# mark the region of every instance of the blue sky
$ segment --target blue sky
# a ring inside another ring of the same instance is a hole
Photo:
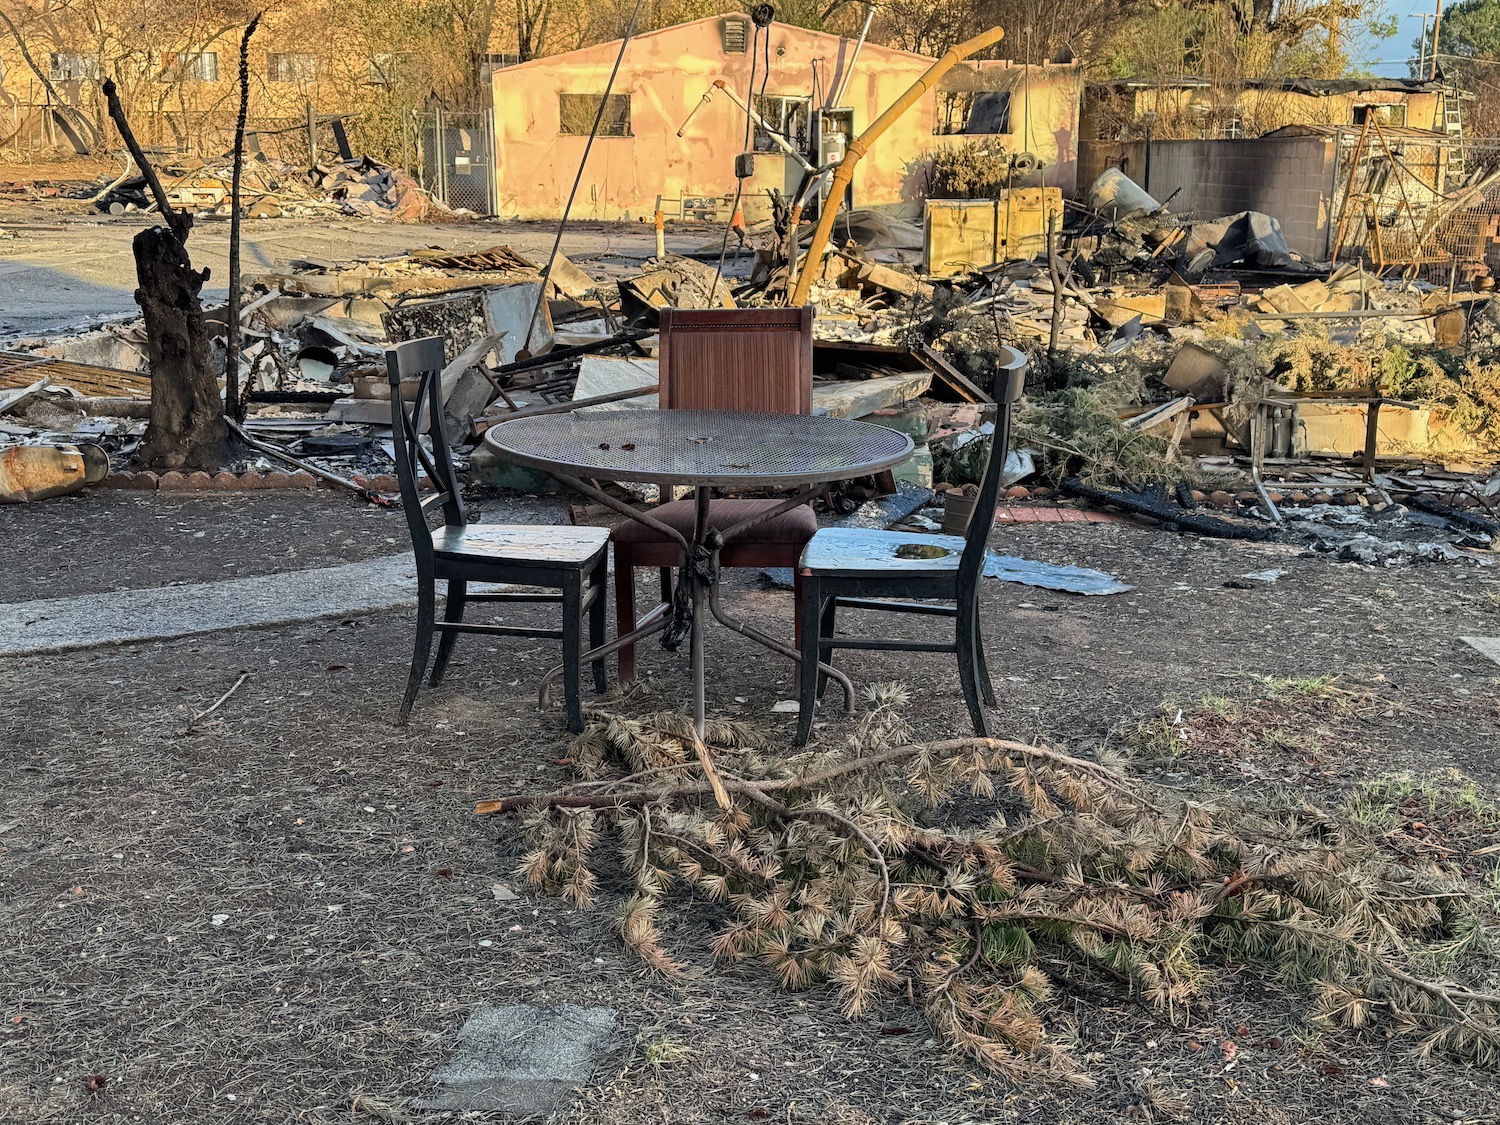
[[[1413,45],[1421,34],[1422,26],[1421,13],[1431,15],[1436,8],[1432,0],[1385,0],[1384,14],[1398,18],[1398,32],[1393,38],[1381,40],[1367,39],[1362,51],[1354,50],[1353,64],[1383,77],[1405,77],[1410,75],[1409,62],[1416,54]]]

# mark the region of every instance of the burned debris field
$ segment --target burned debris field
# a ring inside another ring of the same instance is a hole
[[[1343,5],[834,3],[824,6],[314,1],[115,10],[97,0],[0,0],[0,985],[0,1123],[648,1122],[1500,1125],[1500,95],[1495,0],[1460,0],[1425,17],[1411,59],[1389,54],[1407,13]]]

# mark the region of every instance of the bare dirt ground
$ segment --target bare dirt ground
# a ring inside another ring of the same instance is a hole
[[[1138,1085],[1149,1075],[1183,1092],[1192,1122],[1488,1122],[1500,1119],[1500,1077],[1443,1059],[1414,1060],[1407,1040],[1325,1030],[1303,1021],[1304,1002],[1231,969],[1204,1004],[1169,1024],[1104,981],[1064,993],[1058,1035],[1073,1037],[1098,1089],[1015,1088],[972,1071],[936,1046],[921,1015],[894,1001],[859,1022],[840,1017],[830,992],[781,993],[757,967],[715,967],[706,954],[707,927],[684,911],[668,930],[674,956],[699,968],[681,983],[652,977],[621,948],[606,908],[584,913],[517,885],[518,826],[470,815],[474,800],[562,783],[567,742],[558,714],[536,712],[533,688],[552,651],[543,641],[500,646],[465,637],[444,687],[423,693],[409,729],[390,724],[409,654],[410,623],[404,613],[0,662],[0,763],[8,780],[0,812],[0,1122],[303,1122],[436,1120],[409,1107],[477,1004],[563,1001],[616,1007],[628,1036],[568,1117],[579,1122],[1109,1122],[1143,1117]],[[997,551],[1109,569],[1137,587],[1131,594],[1087,599],[991,582],[983,602],[1003,736],[1053,740],[1083,754],[1134,747],[1137,768],[1171,782],[1251,788],[1279,781],[1333,804],[1358,782],[1392,772],[1461,771],[1491,797],[1500,786],[1500,671],[1457,638],[1500,633],[1496,570],[1451,566],[1377,571],[1288,555],[1284,548],[1204,541],[1128,525],[1022,524],[996,529]],[[188,497],[101,495],[0,512],[5,558],[0,598],[14,600],[254,573],[386,553],[405,540],[400,518],[336,495]],[[715,629],[709,655],[710,707],[789,737],[795,717],[769,711],[793,692],[791,671],[735,635]],[[845,662],[860,683],[899,679],[913,689],[912,721],[924,737],[960,732],[965,724],[949,661],[873,652]],[[734,573],[730,595],[756,624],[789,635],[790,595]],[[684,701],[685,662],[651,645],[641,651],[651,708]],[[1205,696],[1243,705],[1234,735],[1202,740]],[[1342,706],[1295,702],[1268,682],[1329,679]],[[1289,570],[1275,585],[1244,590],[1223,583],[1271,565]],[[192,731],[188,721],[246,672],[250,678]],[[831,709],[821,737],[837,737],[843,720]],[[514,885],[520,899],[497,902],[494,883]]]

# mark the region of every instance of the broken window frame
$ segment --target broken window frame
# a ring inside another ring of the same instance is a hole
[[[368,57],[368,85],[391,86],[395,84],[403,56],[397,52],[377,52]]]
[[[321,61],[317,55],[303,52],[271,51],[266,54],[266,81],[272,84],[308,84],[316,82],[321,65]]]
[[[558,96],[559,122],[559,136],[588,136],[592,131],[603,95],[586,93],[560,92]],[[631,94],[608,94],[609,102],[599,124],[598,137],[634,137],[631,127]]]
[[[773,140],[767,127],[780,136],[797,151],[805,154],[811,151],[812,137],[811,127],[812,111],[811,96],[770,94],[757,96],[755,110],[766,124],[755,123],[753,151],[760,153],[784,154],[784,150]]]
[[[49,80],[53,82],[78,81],[99,81],[103,76],[100,60],[97,56],[76,52],[52,52],[49,61]]]
[[[209,50],[177,52],[168,76],[177,81],[215,83],[219,81],[218,52]]]
[[[939,91],[936,96],[933,136],[1010,136],[1013,132],[1011,125],[1011,92],[1007,90],[994,91]],[[974,116],[975,104],[981,97],[1004,98],[1001,120],[1004,129],[979,131],[969,128]]]
[[[1357,103],[1352,108],[1352,125],[1362,126],[1373,110],[1380,126],[1386,128],[1405,128],[1408,118],[1408,105],[1404,101],[1395,103]]]

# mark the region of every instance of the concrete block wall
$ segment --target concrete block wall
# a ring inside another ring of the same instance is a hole
[[[1332,216],[1337,152],[1335,140],[1323,136],[1232,140],[1154,141],[1151,146],[1149,173],[1146,168],[1145,142],[1081,142],[1079,157],[1079,189],[1081,194],[1107,167],[1118,167],[1160,201],[1180,188],[1169,209],[1207,220],[1245,210],[1261,211],[1278,219],[1291,249],[1309,260],[1327,260],[1333,236]]]

